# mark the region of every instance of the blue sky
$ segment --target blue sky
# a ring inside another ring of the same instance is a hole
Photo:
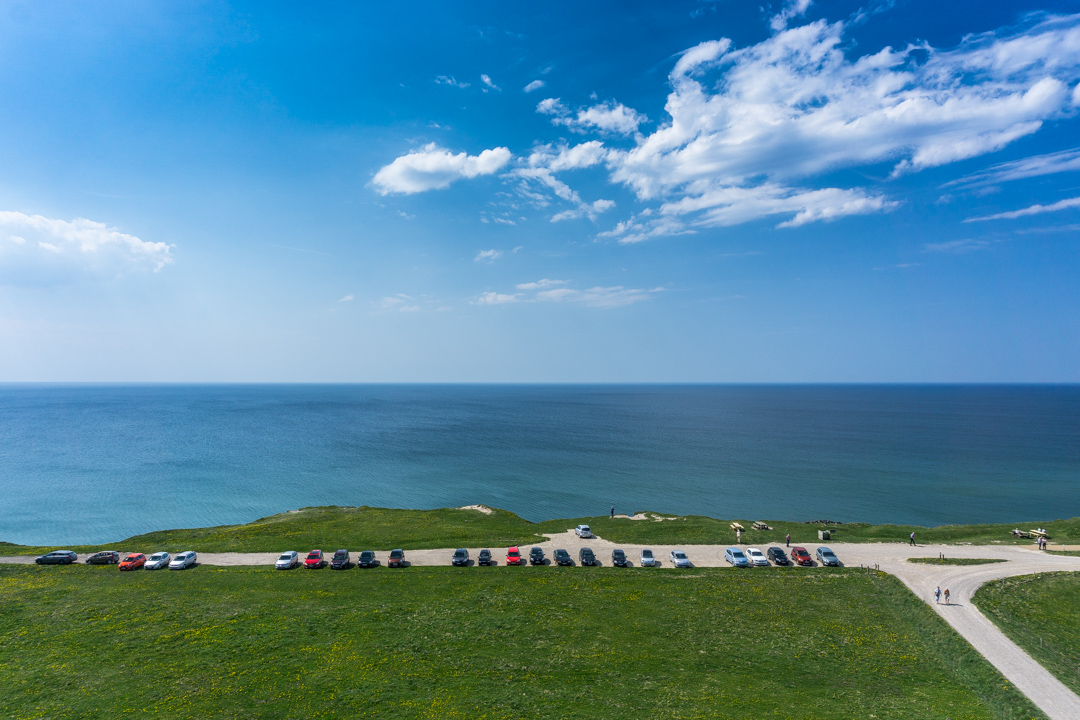
[[[1080,3],[785,2],[670,2],[386,4],[358,3],[5,3],[0,12],[0,381],[867,382],[1080,382]]]

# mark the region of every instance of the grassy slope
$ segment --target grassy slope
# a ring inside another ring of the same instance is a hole
[[[927,607],[890,576],[847,570],[802,573],[699,570],[685,573],[571,569],[545,571],[430,568],[275,573],[262,568],[197,568],[191,571],[122,574],[109,567],[0,566],[0,710],[2,717],[336,718],[663,718],[830,719],[905,718],[962,720],[1042,717],[1037,710]]]
[[[66,546],[79,552],[110,548],[147,551],[166,550],[172,552],[193,549],[203,552],[238,551],[278,552],[288,548],[303,551],[317,546],[327,551],[342,547],[352,550],[402,548],[407,549],[489,546],[493,548],[542,540],[539,533],[560,533],[580,523],[588,523],[599,536],[617,542],[649,544],[724,544],[736,541],[729,521],[699,516],[686,516],[664,521],[611,520],[607,517],[574,518],[531,523],[508,511],[497,510],[489,516],[472,510],[445,509],[424,511],[375,508],[320,507],[272,516],[244,525],[153,532],[103,546]],[[1017,525],[976,525],[929,528],[894,525],[849,524],[829,527],[834,542],[904,542],[913,530],[919,543],[1032,543],[1011,538],[1009,532]],[[816,542],[819,526],[770,521],[773,531],[745,530],[742,543],[758,544],[781,543],[789,532],[793,542]],[[1048,528],[1055,542],[1080,542],[1080,518],[1039,524]],[[58,548],[20,546],[0,542],[0,554],[36,554]],[[1023,523],[1022,528],[1034,527],[1035,523]],[[747,529],[752,521],[740,520]]]
[[[1073,690],[1080,693],[1080,573],[1044,573],[1036,575],[1013,577],[986,584],[975,594],[974,603],[1007,635]]]
[[[929,557],[925,558],[908,558],[907,562],[935,565],[963,566],[1001,563],[1007,561],[1003,559],[983,558],[938,558]]]

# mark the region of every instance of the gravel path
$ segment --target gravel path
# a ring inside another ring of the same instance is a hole
[[[971,597],[986,582],[1009,576],[1054,571],[1080,571],[1080,557],[1054,556],[1021,546],[910,546],[906,544],[860,544],[828,543],[846,566],[874,566],[896,576],[918,596],[927,602],[1007,679],[1025,694],[1052,720],[1077,720],[1080,716],[1080,698],[1009,639],[971,603]],[[610,565],[611,550],[621,546],[635,567],[643,545],[618,545],[599,538],[583,540],[568,531],[539,544],[550,560],[556,547],[566,549],[576,561],[578,549],[583,546],[592,547],[602,565]],[[723,545],[692,545],[672,546],[650,545],[661,567],[670,569],[669,554],[674,549],[684,549],[695,567],[726,567]],[[206,553],[198,555],[200,564],[222,566],[272,566],[279,553]],[[940,552],[951,558],[1001,558],[1008,562],[971,566],[941,566],[906,562],[909,557],[937,557]],[[425,566],[448,565],[453,549],[406,550],[406,558],[410,565]],[[948,605],[934,603],[933,588],[950,588],[952,602]],[[33,556],[0,557],[0,563],[33,563]],[[505,548],[490,548],[499,566],[504,565]],[[377,558],[385,566],[389,551],[376,551]],[[469,548],[470,556],[475,560],[480,548]],[[818,544],[802,544],[813,554]],[[328,556],[338,548],[322,548]],[[791,572],[805,572],[807,568],[791,568]],[[349,548],[355,555],[362,548]],[[526,556],[530,545],[521,549]],[[539,571],[521,568],[522,572]]]

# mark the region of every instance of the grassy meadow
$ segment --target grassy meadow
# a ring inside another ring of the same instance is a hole
[[[0,715],[9,718],[603,718],[878,719],[1014,720],[1044,717],[922,602],[890,575],[839,569],[811,573],[753,572],[712,569],[657,573],[567,567],[540,574],[505,570],[434,568],[277,572],[268,569],[198,567],[189,571],[120,573],[109,567],[0,566]]]
[[[732,521],[699,516],[649,515],[669,519],[632,521],[604,516],[530,522],[508,511],[495,510],[490,514],[458,509],[409,510],[362,507],[314,507],[275,515],[246,524],[154,532],[102,545],[63,546],[81,552],[108,549],[179,552],[190,548],[202,552],[279,552],[284,549],[333,548],[344,547],[351,550],[403,548],[408,549],[526,545],[543,540],[543,533],[560,533],[581,523],[590,524],[596,534],[611,541],[640,544],[725,544],[735,542],[735,533],[729,527]],[[914,530],[917,543],[1031,544],[1030,540],[1011,538],[1012,528],[1047,527],[1054,542],[1080,543],[1080,517],[1075,519],[1004,525],[964,525],[929,528],[901,525],[872,525],[857,523],[824,526],[813,524],[771,521],[772,531],[751,530],[752,520],[742,520],[744,544],[782,543],[789,532],[793,543],[818,542],[818,529],[830,529],[832,542],[905,542]],[[0,543],[0,555],[39,554],[60,546],[34,547]]]
[[[988,583],[976,592],[973,601],[1008,636],[1075,692],[1080,693],[1080,573],[1061,572],[1012,577]]]
[[[907,562],[932,565],[955,566],[969,566],[987,564],[992,564],[1006,562],[1006,559],[992,558],[934,558],[930,557],[924,558],[919,557],[915,558],[908,558]]]

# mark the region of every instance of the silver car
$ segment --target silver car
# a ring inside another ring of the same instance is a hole
[[[683,550],[673,550],[670,554],[670,559],[674,567],[679,568],[688,568],[692,566],[689,559]]]
[[[816,553],[817,560],[824,566],[840,566],[840,561],[830,548],[822,546],[817,548]]]
[[[197,554],[193,551],[185,551],[180,553],[172,559],[168,566],[169,570],[183,570],[196,564]]]
[[[642,549],[640,556],[640,567],[654,567],[656,564],[656,560],[651,549]]]
[[[171,559],[169,553],[165,552],[159,552],[151,555],[146,561],[144,566],[146,570],[155,570],[160,569],[169,565]]]
[[[758,548],[750,547],[745,552],[751,564],[755,566],[768,566],[769,562],[765,555]]]
[[[275,564],[275,568],[279,570],[287,570],[296,567],[299,563],[298,551],[286,551],[281,554]]]

